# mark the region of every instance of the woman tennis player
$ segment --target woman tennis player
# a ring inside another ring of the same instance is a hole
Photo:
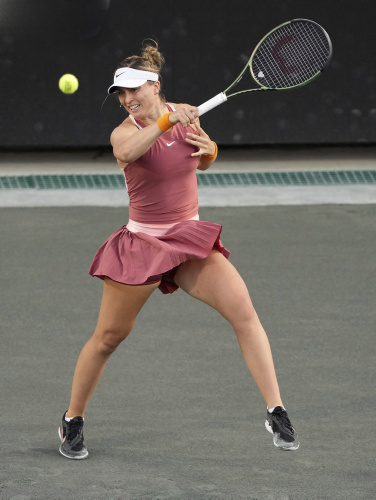
[[[63,416],[59,431],[61,442],[59,452],[69,459],[85,459],[88,453],[83,434],[85,409],[100,379],[107,361],[120,344],[130,333],[139,312],[154,290],[158,288],[165,294],[172,293],[180,287],[184,292],[214,308],[231,324],[237,336],[244,359],[267,405],[266,427],[273,435],[274,444],[281,449],[296,450],[300,445],[282,402],[268,339],[253,306],[244,282],[228,258],[230,253],[220,242],[221,225],[199,220],[196,169],[207,170],[217,157],[217,146],[200,127],[197,107],[186,104],[174,104],[166,102],[161,93],[159,74],[164,60],[156,44],[144,47],[141,56],[131,56],[120,63],[108,92],[117,93],[120,103],[129,115],[112,133],[111,140],[114,155],[125,176],[129,197],[129,222],[110,236],[98,251],[90,268],[90,274],[103,280],[103,297],[96,329],[79,356],[74,376],[69,407]]]

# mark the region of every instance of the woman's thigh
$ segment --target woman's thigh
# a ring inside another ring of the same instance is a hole
[[[251,319],[254,314],[254,310],[246,285],[235,267],[217,250],[213,250],[207,258],[198,260],[189,260],[181,265],[175,275],[174,279],[176,283],[180,288],[193,297],[204,302],[218,311],[233,324],[236,321],[247,320]]]
[[[104,281],[102,301],[100,309],[98,321],[95,334],[102,334],[106,332],[118,333],[120,335],[126,336],[132,328],[136,318],[139,312],[152,293],[159,285],[159,283],[148,285],[132,286],[116,282],[106,277]]]

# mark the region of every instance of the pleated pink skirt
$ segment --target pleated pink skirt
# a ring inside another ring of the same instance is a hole
[[[96,253],[88,274],[103,279],[107,277],[118,282],[130,285],[140,285],[160,282],[159,289],[165,294],[174,292],[178,288],[173,279],[175,273],[179,265],[190,259],[202,259],[208,256],[212,249],[218,249],[227,259],[231,253],[221,244],[220,237],[222,226],[215,223],[196,220],[188,220],[177,224],[167,231],[165,235],[155,237],[141,232],[131,232],[124,226],[112,234]]]

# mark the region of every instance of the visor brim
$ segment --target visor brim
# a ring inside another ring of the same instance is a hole
[[[137,88],[141,86],[147,82],[148,80],[142,79],[144,80],[135,80],[125,79],[123,80],[119,79],[119,81],[118,81],[109,87],[108,92],[109,94],[115,92],[117,88]]]

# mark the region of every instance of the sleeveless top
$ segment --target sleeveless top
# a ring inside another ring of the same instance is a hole
[[[200,157],[191,157],[192,153],[197,152],[197,148],[185,141],[187,132],[196,132],[192,127],[184,128],[179,122],[169,131],[161,135],[144,155],[124,167],[123,172],[125,177],[129,198],[129,218],[133,221],[141,223],[158,224],[168,224],[188,220],[197,216],[198,210],[198,201],[196,172]],[[140,129],[146,126],[131,116],[132,120]],[[172,105],[167,104],[168,110],[173,111]]]

